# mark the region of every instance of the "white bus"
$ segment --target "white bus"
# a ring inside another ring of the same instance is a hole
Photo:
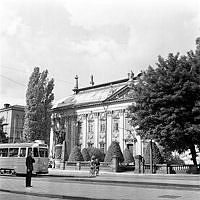
[[[26,158],[29,152],[31,151],[34,159],[35,159],[35,163],[33,165],[34,171],[33,169],[33,174],[44,173],[48,173],[48,146],[42,141],[39,140],[31,143],[8,143],[0,144],[0,174],[26,174]]]

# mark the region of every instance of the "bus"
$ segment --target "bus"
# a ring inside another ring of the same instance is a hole
[[[33,174],[46,173],[48,173],[48,145],[44,143],[44,142],[40,140],[36,140],[35,142],[29,143],[6,143],[0,144],[0,174],[26,174],[26,158],[29,152],[32,152],[33,158],[35,159],[35,163],[33,165]]]

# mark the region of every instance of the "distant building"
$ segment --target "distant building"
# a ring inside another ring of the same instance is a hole
[[[93,77],[91,77],[90,87],[78,88],[78,76],[75,77],[75,86],[73,90],[75,92],[70,96],[66,97],[59,101],[53,106],[52,113],[52,126],[50,148],[53,153],[55,145],[66,141],[66,157],[67,159],[73,147],[77,145],[82,149],[86,147],[95,147],[99,148],[103,151],[106,152],[112,141],[118,141],[123,152],[126,147],[130,149],[133,155],[143,155],[144,148],[145,144],[137,134],[134,129],[129,123],[129,118],[127,118],[127,107],[133,103],[133,101],[130,95],[130,84],[137,80],[135,76],[134,78],[132,72],[127,78],[120,80],[97,85],[94,86]]]
[[[20,142],[22,137],[23,128],[25,111],[24,112],[25,107],[20,105],[15,105],[11,106],[10,104],[4,104],[4,107],[0,109],[0,118],[4,117],[3,125],[4,123],[3,129],[7,134],[9,139],[8,142]]]

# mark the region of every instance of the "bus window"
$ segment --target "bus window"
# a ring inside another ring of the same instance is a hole
[[[25,157],[26,155],[26,148],[21,148],[20,151],[20,157]]]
[[[38,148],[34,147],[36,148],[33,148],[33,155],[34,157],[38,157],[39,156],[38,152]]]
[[[18,156],[18,152],[19,148],[10,148],[9,151],[9,157],[17,157]]]
[[[27,157],[31,152],[32,154],[32,148],[28,148],[28,152]]]
[[[0,157],[7,157],[8,155],[8,148],[4,148],[0,149]]]
[[[48,157],[48,150],[45,148],[39,148],[39,151],[40,157]]]

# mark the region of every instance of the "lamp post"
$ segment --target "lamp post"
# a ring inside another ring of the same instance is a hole
[[[152,139],[150,139],[150,173],[153,174],[153,157],[152,144]]]

